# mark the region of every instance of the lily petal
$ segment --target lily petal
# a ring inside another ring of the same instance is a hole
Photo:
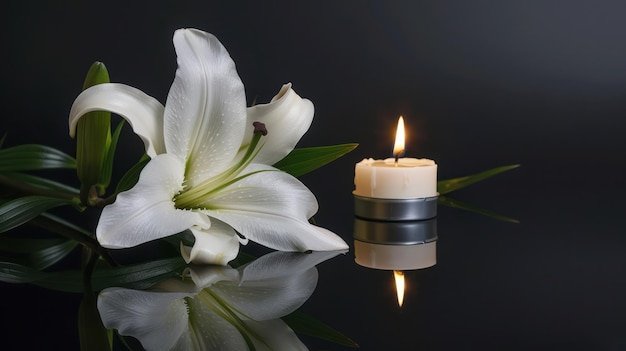
[[[273,249],[284,251],[303,251],[310,250],[321,251],[340,250],[347,249],[348,245],[338,236],[330,231],[310,224],[308,220],[317,210],[317,202],[313,194],[300,182],[295,178],[270,166],[252,164],[246,169],[245,174],[257,172],[246,177],[226,188],[210,199],[205,204],[209,209],[205,213],[228,224],[248,239]]]
[[[183,351],[191,350],[193,351],[216,350],[232,351],[243,350],[248,350],[245,340],[241,334],[230,321],[219,315],[197,298],[187,300],[191,312],[188,330],[182,337],[173,349]],[[158,348],[158,350],[163,350],[163,348]]]
[[[287,219],[278,215],[270,214],[254,213],[244,214],[224,211],[215,216],[228,223],[230,221],[235,229],[245,235],[251,240],[274,250],[303,252],[308,250],[319,251],[325,251],[344,250],[348,249],[347,243],[336,234],[331,231],[324,228],[313,225],[305,221],[300,221],[293,219]]]
[[[239,175],[240,179],[204,200],[202,204],[209,209],[204,212],[212,217],[217,214],[226,211],[259,212],[263,213],[280,214],[284,217],[297,218],[305,220],[314,215],[319,208],[315,197],[307,187],[294,177],[271,166],[256,164],[251,164]]]
[[[238,269],[241,273],[241,280],[238,285],[239,289],[231,283],[223,281],[212,289],[220,292],[228,302],[242,311],[249,317],[257,321],[274,319],[290,313],[310,297],[316,286],[318,280],[316,265],[341,253],[341,251],[333,251],[331,252],[297,253],[289,252],[274,252],[263,256]],[[254,295],[254,300],[248,297]]]
[[[202,229],[190,228],[195,238],[195,242],[191,250],[181,245],[181,253],[184,259],[187,263],[202,264],[210,264],[225,265],[232,260],[236,258],[239,250],[239,240],[235,231],[229,226],[218,220],[212,220],[210,229]]]
[[[121,335],[130,335],[141,341],[144,348],[148,350],[169,350],[176,344],[186,330],[188,323],[187,307],[182,299],[190,294],[186,293],[169,293],[142,291],[123,288],[107,288],[100,293],[98,297],[97,306],[104,325],[108,329],[117,329]]]
[[[282,252],[278,251],[267,254],[239,268],[241,271],[241,282],[250,281],[258,281],[268,279],[275,279],[285,277],[295,276],[314,267],[319,264],[336,256],[345,253],[347,250],[337,250],[335,251],[320,251],[307,253],[295,252]]]
[[[316,288],[318,277],[317,269],[312,268],[295,275],[271,279],[255,280],[247,280],[239,284],[235,282],[223,281],[210,287],[211,290],[220,296],[236,310],[243,311],[247,317],[257,321],[262,321],[276,319],[293,312],[308,300]]]
[[[106,327],[119,329],[120,334],[138,337],[145,349],[200,350],[214,349],[227,350],[248,349],[248,342],[253,342],[256,350],[307,350],[305,346],[288,326],[279,318],[294,311],[308,299],[315,288],[318,277],[315,265],[334,256],[338,252],[303,254],[276,252],[264,256],[236,270],[229,267],[205,266],[189,267],[184,275],[191,275],[193,283],[188,280],[168,279],[157,284],[149,291],[137,291],[121,288],[106,288],[99,297],[98,307]],[[247,279],[239,280],[240,275],[245,275]],[[242,333],[248,334],[245,340]]]
[[[309,128],[312,122],[314,113],[314,108],[313,104],[310,100],[301,98],[291,87],[291,83],[283,85],[275,97],[267,104],[261,104],[248,108],[247,113],[248,119],[248,123],[251,124],[255,121],[263,122],[266,126],[268,133],[264,140],[265,144],[256,157],[254,162],[271,165],[279,161],[292,151],[298,142]],[[248,142],[252,136],[252,130],[248,128],[243,142]]]
[[[211,34],[192,29],[180,29],[174,33],[174,44],[177,55],[178,69],[166,102],[164,124],[165,142],[168,152],[176,155],[187,162],[187,183],[191,186],[228,168],[236,155],[242,142],[246,121],[246,104],[244,87],[236,71],[234,63],[221,43]]]
[[[178,233],[195,226],[202,228],[209,228],[211,224],[207,216],[199,212],[176,209],[172,200],[175,194],[182,190],[184,168],[180,160],[169,154],[161,154],[150,160],[141,173],[138,183],[130,190],[119,194],[114,204],[105,207],[100,218],[96,231],[97,238],[101,245],[108,248],[121,248],[135,246],[150,241]]]
[[[246,349],[246,344],[239,331],[225,319],[219,316],[207,306],[192,298],[183,299],[192,295],[187,293],[140,291],[122,288],[110,288],[105,290],[98,296],[98,308],[105,326],[110,329],[117,329],[121,335],[129,335],[138,339],[146,350],[211,350],[215,349],[232,350]]]
[[[221,281],[227,280],[228,281],[239,281],[240,277],[240,272],[237,270],[228,266],[222,266],[208,265],[200,266],[192,265],[185,269],[182,275],[186,277],[189,276],[196,287],[198,291],[211,286]]]
[[[166,151],[163,136],[163,118],[164,108],[162,104],[155,99],[139,90],[124,84],[112,83],[106,83],[93,86],[85,90],[77,97],[72,106],[69,117],[69,128],[70,136],[74,137],[78,120],[85,114],[92,111],[108,111],[119,115],[128,121],[134,131],[144,143],[146,152],[151,158]]]

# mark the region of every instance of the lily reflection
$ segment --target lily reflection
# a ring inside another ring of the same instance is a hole
[[[298,309],[312,294],[317,284],[318,274],[315,265],[346,251],[300,253],[274,252],[236,269],[226,266],[208,266],[187,268],[182,279],[170,279],[160,282],[151,289],[142,291],[123,288],[109,288],[102,291],[98,299],[98,307],[104,326],[109,329],[116,329],[122,335],[136,337],[146,350],[306,350],[307,348],[280,318]]]

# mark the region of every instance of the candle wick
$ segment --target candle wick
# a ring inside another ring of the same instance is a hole
[[[397,168],[398,164],[399,158],[403,156],[404,154],[404,149],[397,151],[394,150],[393,156],[394,156],[395,161],[394,163]]]

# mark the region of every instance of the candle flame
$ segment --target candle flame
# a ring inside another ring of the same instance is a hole
[[[401,307],[403,303],[404,297],[405,286],[404,273],[401,271],[394,270],[394,275],[397,294],[398,304]]]
[[[395,142],[393,150],[393,155],[397,158],[403,155],[405,151],[405,137],[404,124],[404,120],[402,116],[400,116],[398,122],[396,134]]]

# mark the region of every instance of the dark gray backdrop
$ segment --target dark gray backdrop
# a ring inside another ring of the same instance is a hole
[[[397,117],[402,113],[413,136],[407,147],[407,155],[436,159],[441,180],[507,164],[520,163],[522,168],[459,193],[458,198],[522,220],[517,226],[446,208],[440,209],[439,228],[440,241],[439,264],[431,270],[413,273],[413,281],[420,280],[420,294],[408,292],[415,303],[400,311],[376,299],[391,294],[386,272],[371,272],[353,265],[351,254],[321,266],[319,293],[305,307],[312,311],[326,311],[318,317],[358,340],[365,351],[389,344],[398,349],[559,349],[615,350],[625,348],[626,237],[622,222],[624,211],[626,80],[625,3],[618,1],[322,1],[302,3],[291,1],[239,1],[87,2],[73,1],[62,4],[50,1],[3,4],[0,16],[2,39],[2,133],[7,132],[6,146],[41,142],[74,153],[74,144],[67,134],[67,114],[90,64],[97,59],[106,63],[113,81],[131,84],[164,102],[176,68],[171,36],[176,27],[196,27],[216,34],[233,56],[250,100],[268,101],[283,83],[292,82],[297,92],[315,102],[316,116],[310,131],[301,141],[303,146],[358,142],[360,148],[339,161],[302,179],[319,198],[321,210],[316,220],[351,241],[352,220],[351,195],[354,163],[365,157],[388,157]],[[73,299],[32,288],[3,286],[2,320],[6,338],[27,338],[24,344],[42,344],[52,337],[69,338],[75,346],[74,311],[63,317],[57,313],[74,305]],[[129,132],[124,134],[125,166],[132,163],[142,145]]]

